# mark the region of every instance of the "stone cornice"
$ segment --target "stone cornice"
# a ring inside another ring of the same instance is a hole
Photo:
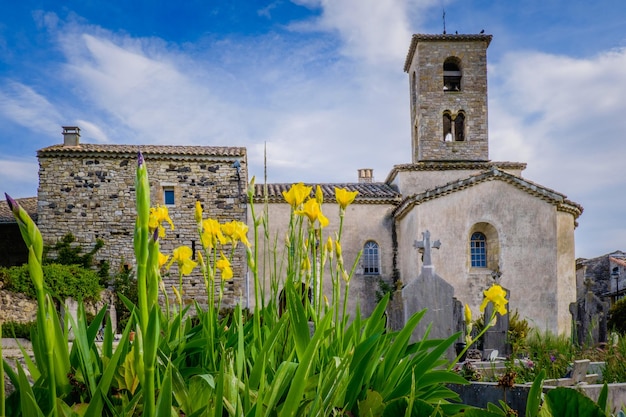
[[[526,168],[527,164],[518,162],[502,162],[480,161],[423,161],[412,164],[400,164],[394,166],[386,178],[385,182],[389,184],[395,179],[399,172],[414,171],[435,171],[458,170],[489,170],[495,168],[502,170],[518,170],[522,171]]]
[[[492,39],[492,35],[480,34],[414,34],[412,37],[411,43],[407,54],[404,66],[404,72],[408,72],[417,46],[418,42],[423,41],[441,41],[452,42],[481,41],[486,42],[486,47],[488,47]]]
[[[47,157],[80,158],[91,157],[130,158],[136,158],[137,152],[141,151],[144,156],[148,159],[151,157],[162,160],[166,159],[175,160],[204,160],[209,159],[214,160],[240,158],[246,157],[246,148],[242,147],[189,146],[133,145],[113,145],[81,144],[77,146],[56,145],[41,149],[37,153],[38,158]]]
[[[458,180],[436,188],[421,193],[406,197],[394,210],[391,214],[397,219],[401,218],[409,212],[412,208],[425,202],[431,200],[489,181],[497,180],[506,182],[530,194],[556,206],[557,210],[569,213],[573,215],[576,220],[583,212],[583,207],[576,203],[566,199],[566,196],[557,192],[506,172],[494,167],[488,171],[464,179]]]

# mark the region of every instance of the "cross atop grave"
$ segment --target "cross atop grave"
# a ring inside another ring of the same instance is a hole
[[[418,250],[422,255],[423,267],[432,267],[431,248],[439,249],[441,245],[441,241],[437,240],[431,246],[430,239],[430,233],[427,229],[426,231],[422,233],[423,237],[422,241],[415,241],[413,246],[418,249]]]

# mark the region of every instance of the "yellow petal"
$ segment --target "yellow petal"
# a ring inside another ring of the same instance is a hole
[[[359,191],[354,191],[352,192],[348,191],[344,188],[335,188],[335,195],[337,202],[343,210],[344,209],[353,202]]]

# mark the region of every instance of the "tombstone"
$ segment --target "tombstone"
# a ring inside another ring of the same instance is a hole
[[[74,339],[74,335],[72,327],[72,320],[75,322],[77,321],[78,303],[77,301],[71,298],[67,298],[62,306],[61,313],[64,321],[66,313],[73,319],[68,321],[69,330],[68,335],[68,340],[73,341]]]
[[[607,322],[609,306],[593,293],[590,288],[593,281],[587,280],[585,283],[587,290],[586,294],[570,305],[570,313],[572,314],[575,325],[576,339],[580,346],[592,346],[607,342]]]
[[[421,271],[417,278],[406,284],[402,291],[404,318],[405,324],[414,313],[427,309],[426,313],[415,329],[411,338],[412,342],[422,339],[428,326],[432,323],[431,329],[428,338],[432,339],[447,338],[458,330],[455,320],[455,303],[453,286],[436,274],[431,259],[431,248],[440,248],[440,242],[436,240],[431,247],[430,234],[427,230],[423,235],[423,241],[416,241],[414,246],[423,253],[423,262]],[[447,356],[451,361],[455,356],[453,346],[447,351]]]
[[[511,347],[508,342],[509,320],[510,308],[507,308],[507,313],[504,315],[496,314],[496,321],[495,325],[487,330],[483,336],[483,352],[488,356],[493,351],[497,351],[500,357],[504,356],[505,357],[511,353]],[[491,317],[493,310],[493,304],[491,302],[485,307],[484,314],[485,321]],[[510,300],[510,291],[504,288],[503,288],[506,292],[506,298]]]

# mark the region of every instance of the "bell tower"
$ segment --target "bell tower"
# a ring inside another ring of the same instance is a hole
[[[414,34],[405,63],[404,69],[409,75],[410,89],[412,146],[412,162],[437,161],[488,161],[487,82],[487,61],[486,52],[493,36],[484,34],[468,35],[453,35],[449,34],[437,35]]]

